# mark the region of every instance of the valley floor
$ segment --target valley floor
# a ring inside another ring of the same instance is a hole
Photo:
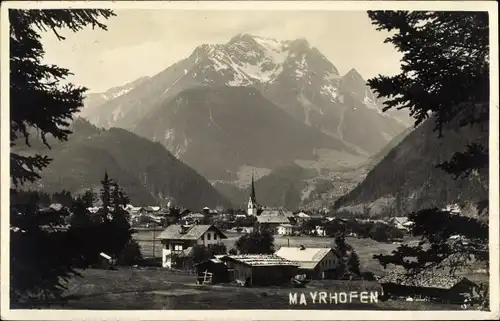
[[[334,310],[461,310],[460,306],[425,302],[392,301],[369,303],[354,302],[343,304],[313,304],[310,299],[307,305],[290,305],[289,298],[290,293],[304,293],[309,297],[309,292],[324,291],[331,293],[349,291],[368,291],[378,289],[378,284],[374,282],[360,281],[338,281],[334,280],[312,281],[306,289],[284,288],[244,288],[225,285],[208,285],[204,286],[196,285],[195,276],[187,273],[173,272],[161,269],[147,270],[138,270],[124,268],[117,270],[102,270],[90,269],[82,271],[83,278],[75,278],[70,280],[65,302],[53,302],[50,306],[46,304],[40,305],[32,304],[29,308],[72,309],[115,310],[133,310],[208,309],[212,310],[231,309],[311,309]],[[27,306],[12,306],[12,308],[28,308]]]
[[[388,254],[400,245],[389,243],[381,243],[370,239],[366,239],[351,237],[346,237],[347,243],[353,246],[359,256],[362,270],[373,272],[377,274],[383,273],[382,268],[378,262],[373,259],[372,255],[381,253]],[[296,236],[290,237],[275,235],[275,246],[276,250],[283,246],[296,246],[303,245],[306,247],[331,247],[334,243],[334,238],[326,237]],[[146,257],[153,257],[153,231],[141,230],[133,236],[140,244],[142,253]],[[243,234],[224,232],[229,237],[224,242],[228,250],[234,247],[235,241]],[[154,246],[154,257],[161,257],[161,242],[155,239]],[[160,231],[155,231],[155,238],[159,235]]]

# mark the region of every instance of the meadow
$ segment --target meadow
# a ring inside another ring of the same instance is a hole
[[[384,273],[382,268],[377,261],[373,259],[373,254],[383,253],[388,254],[399,246],[391,243],[381,243],[370,239],[366,239],[351,237],[347,237],[346,240],[355,250],[358,254],[360,258],[361,267],[363,271],[370,271],[380,275]],[[334,238],[326,237],[298,236],[289,237],[281,236],[275,236],[275,248],[276,250],[283,246],[298,246],[303,245],[306,247],[331,247],[334,243]],[[153,244],[154,242],[154,257],[161,257],[161,243],[157,238],[161,230],[154,231],[150,230],[141,230],[133,236],[140,244],[142,252],[145,257],[153,257]],[[222,240],[228,250],[234,247],[235,241],[243,234],[225,232],[228,239]],[[156,240],[153,242],[153,234]]]
[[[15,305],[11,308],[89,309],[102,310],[128,310],[207,309],[211,310],[232,309],[311,309],[334,310],[457,310],[461,308],[457,305],[441,304],[430,302],[418,302],[392,301],[363,303],[358,300],[343,304],[339,303],[315,304],[309,298],[308,305],[290,305],[289,293],[303,293],[310,298],[310,292],[323,291],[330,293],[350,291],[377,291],[381,288],[376,282],[325,280],[311,282],[304,290],[290,287],[245,288],[228,285],[196,285],[195,276],[187,273],[174,272],[163,269],[140,269],[121,268],[117,270],[108,270],[88,269],[81,272],[84,277],[71,279],[63,301],[39,304],[33,303],[28,306]]]

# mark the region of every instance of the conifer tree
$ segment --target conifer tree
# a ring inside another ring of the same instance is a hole
[[[111,194],[112,190],[111,189],[113,182],[109,177],[106,170],[103,180],[101,181],[101,185],[100,196],[102,204],[102,208],[100,210],[100,215],[105,222],[108,218],[109,220],[110,213],[110,209],[112,205]]]
[[[107,19],[115,14],[110,10],[25,10],[9,9],[10,37],[10,136],[11,146],[22,144],[30,146],[29,138],[31,133],[38,133],[46,147],[50,147],[47,138],[51,136],[58,140],[66,140],[70,133],[69,124],[73,116],[82,106],[83,95],[86,89],[72,84],[61,85],[61,81],[71,74],[69,70],[55,65],[42,64],[44,51],[40,35],[40,31],[52,31],[60,41],[65,39],[59,33],[60,29],[66,28],[74,32],[80,31],[88,26],[100,28],[106,30],[106,26],[98,20],[102,18]],[[11,151],[11,179],[16,186],[25,182],[32,182],[40,177],[38,172],[48,165],[50,160],[47,156],[38,154],[31,156],[25,156]]]
[[[360,260],[358,255],[356,251],[352,250],[350,253],[346,263],[347,270],[352,274],[359,276],[361,275],[360,266]]]
[[[477,141],[464,147],[449,160],[441,163],[437,167],[454,176],[457,180],[477,176],[487,181],[488,168],[489,78],[489,21],[487,12],[440,12],[370,11],[368,15],[378,30],[390,31],[392,35],[384,41],[393,44],[403,55],[400,74],[393,76],[378,76],[367,82],[379,96],[385,98],[385,110],[393,108],[407,109],[415,119],[415,126],[424,121],[435,121],[436,140],[446,133],[442,130],[447,126],[460,129],[466,126],[477,126],[483,134]],[[443,210],[433,208],[410,214],[409,218],[414,224],[412,233],[423,238],[418,246],[403,245],[391,254],[374,256],[383,265],[393,264],[404,267],[409,274],[423,272],[439,267],[451,267],[451,272],[468,265],[471,259],[488,261],[488,225],[475,218],[468,218]],[[466,243],[450,241],[449,237],[456,234],[463,235],[470,240]],[[480,204],[487,204],[486,198]]]
[[[62,85],[61,83],[71,72],[56,65],[49,65],[42,63],[44,52],[41,40],[40,31],[51,31],[61,40],[65,39],[58,33],[62,28],[75,32],[89,26],[107,29],[100,19],[106,19],[114,15],[111,10],[24,10],[10,9],[8,13],[9,17],[10,51],[10,139],[11,147],[21,144],[30,146],[30,134],[35,133],[40,136],[45,146],[50,147],[49,140],[50,135],[57,140],[66,140],[70,133],[69,124],[73,116],[82,106],[83,95],[86,89],[72,84]],[[40,226],[37,201],[33,200],[30,204],[11,206],[10,273],[10,286],[11,302],[18,302],[29,299],[35,296],[38,300],[60,295],[68,278],[77,274],[73,267],[75,253],[71,245],[74,239],[69,232],[44,230]],[[19,154],[11,150],[10,157],[11,170],[10,174],[12,183],[17,188],[27,182],[32,182],[39,178],[39,172],[51,162],[46,155],[36,154],[29,156]],[[11,200],[15,195],[17,190],[11,190]]]
[[[88,189],[90,190],[85,191],[83,195],[82,194],[81,199],[84,204],[86,208],[91,207],[93,207],[97,197],[93,190],[92,189]]]

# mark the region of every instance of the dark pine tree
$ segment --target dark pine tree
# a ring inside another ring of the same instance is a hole
[[[360,260],[358,255],[356,251],[352,250],[350,253],[346,263],[346,267],[350,274],[353,275],[359,276],[361,275],[360,264]]]
[[[476,126],[484,133],[484,137],[456,152],[453,158],[437,166],[458,179],[474,176],[483,177],[487,182],[488,168],[489,80],[489,21],[487,12],[438,12],[372,11],[367,14],[378,30],[385,30],[392,34],[385,42],[393,44],[403,55],[400,74],[393,76],[379,76],[369,80],[368,84],[381,97],[385,98],[385,110],[393,108],[409,110],[417,125],[427,119],[435,122],[436,139],[442,138],[444,127],[449,126],[460,129],[466,126]],[[470,265],[471,259],[488,262],[488,224],[474,218],[468,218],[445,211],[433,208],[410,214],[409,218],[414,222],[413,234],[423,238],[418,246],[403,245],[391,254],[374,256],[383,265],[393,264],[404,267],[410,275],[439,268],[448,267],[452,273],[457,269]],[[465,236],[469,242],[452,242],[449,237],[457,234]],[[485,198],[480,204],[488,204]]]
[[[123,250],[127,248],[135,248],[135,246],[131,244],[132,240],[132,230],[129,221],[129,214],[123,207],[128,204],[129,200],[116,181],[112,181],[111,185],[110,200],[110,205],[112,209],[111,215],[112,219],[109,223],[110,229],[110,233],[107,238],[110,243],[110,252],[114,257],[119,258]]]
[[[97,196],[92,189],[85,191],[83,195],[82,194],[81,199],[84,203],[86,208],[91,207],[93,207],[97,200]]]
[[[98,19],[106,19],[114,15],[111,10],[15,10],[11,9],[8,13],[9,22],[10,66],[10,139],[11,147],[21,144],[30,147],[30,134],[37,133],[48,148],[50,135],[57,140],[66,140],[70,133],[69,124],[73,116],[81,107],[85,88],[61,83],[70,73],[67,69],[42,63],[44,51],[40,38],[40,32],[51,31],[61,40],[65,39],[58,32],[63,29],[74,32],[89,26],[107,29]],[[10,296],[12,305],[34,297],[38,300],[60,295],[68,278],[75,275],[76,271],[72,267],[75,253],[71,245],[73,241],[70,232],[42,229],[38,220],[37,202],[18,207],[11,205],[11,235]],[[26,182],[32,182],[39,178],[39,171],[48,165],[50,160],[46,155],[36,154],[30,156],[18,154],[11,149],[10,158],[11,170],[10,174],[12,182],[17,189]],[[11,198],[15,197],[16,190],[12,190]]]
[[[113,182],[109,177],[106,171],[104,177],[101,183],[100,197],[102,204],[102,210],[101,214],[104,218],[108,218],[110,212],[111,204],[111,189]]]

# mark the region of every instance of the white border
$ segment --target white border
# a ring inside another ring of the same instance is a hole
[[[500,317],[499,279],[500,275],[499,260],[499,184],[498,179],[499,149],[499,133],[498,64],[498,4],[494,1],[332,1],[191,1],[160,2],[146,1],[115,2],[95,1],[88,2],[78,1],[42,2],[22,1],[10,1],[1,3],[1,68],[2,72],[1,77],[1,162],[1,244],[1,319],[18,320],[72,320],[81,319],[160,320],[164,319],[189,320],[238,320],[242,319],[261,320],[330,320],[334,319],[361,320],[465,320],[496,319]],[[382,311],[298,310],[238,310],[132,311],[49,310],[9,310],[9,206],[8,202],[10,182],[9,159],[9,75],[9,53],[8,8],[63,8],[155,9],[216,10],[319,10],[346,11],[387,10],[425,10],[488,11],[490,18],[490,90],[491,94],[490,135],[490,305],[492,312],[470,311]]]

